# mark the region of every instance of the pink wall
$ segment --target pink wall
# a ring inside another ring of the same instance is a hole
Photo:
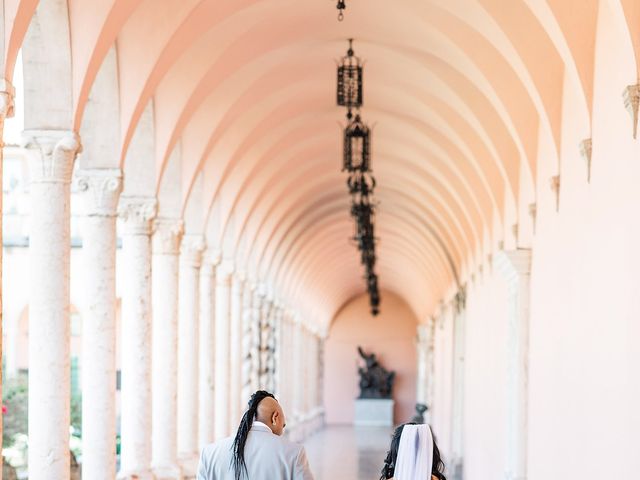
[[[348,303],[337,315],[333,322],[325,348],[325,371],[324,402],[326,410],[326,422],[333,424],[348,424],[353,422],[354,412],[354,400],[359,394],[357,367],[359,357],[356,346],[361,345],[367,352],[375,352],[384,367],[397,372],[394,394],[396,405],[394,414],[396,422],[408,421],[413,416],[416,396],[416,350],[415,343],[417,319],[406,303],[398,296],[389,292],[383,292],[383,303],[380,315],[373,318],[369,312],[368,299],[364,294]]]

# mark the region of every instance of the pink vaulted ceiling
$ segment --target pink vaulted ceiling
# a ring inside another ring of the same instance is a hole
[[[587,118],[591,110],[593,58],[598,2],[594,0],[534,2],[522,0],[348,0],[345,22],[337,22],[334,2],[323,0],[69,0],[73,71],[74,128],[81,126],[87,98],[106,52],[116,42],[118,56],[122,163],[145,106],[153,99],[156,142],[156,179],[159,186],[166,162],[177,144],[181,146],[183,209],[198,175],[203,173],[203,228],[213,211],[223,224],[217,237],[207,239],[211,245],[243,245],[240,268],[255,269],[255,274],[287,302],[305,309],[326,323],[345,302],[363,290],[364,284],[355,248],[346,241],[352,233],[344,176],[340,174],[340,127],[344,112],[335,106],[335,60],[345,53],[348,37],[354,37],[356,53],[366,60],[364,117],[373,127],[373,164],[378,183],[379,272],[383,288],[398,292],[424,319],[464,273],[479,251],[494,243],[495,225],[502,226],[508,212],[517,211],[523,181],[532,192],[540,134],[546,135],[559,151],[563,83],[566,75],[579,91]],[[16,21],[5,33],[6,71],[10,71],[34,2],[12,1],[5,8]],[[629,24],[638,25],[640,12],[631,2],[609,2]],[[629,32],[634,46],[639,47],[637,28]]]

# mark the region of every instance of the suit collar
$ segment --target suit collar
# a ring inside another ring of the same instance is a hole
[[[272,430],[265,424],[259,421],[255,420],[252,425],[251,431],[252,430],[260,431],[264,432],[271,433],[273,434]]]

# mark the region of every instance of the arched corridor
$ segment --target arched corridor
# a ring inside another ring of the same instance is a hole
[[[235,432],[250,394],[259,388],[275,392],[287,414],[287,437],[306,444],[318,475],[337,476],[336,466],[376,479],[390,429],[352,429],[359,420],[359,346],[396,374],[390,412],[394,425],[411,420],[416,403],[422,403],[445,460],[448,480],[635,478],[640,467],[634,434],[640,427],[640,386],[632,367],[640,362],[639,242],[640,144],[636,137],[640,99],[640,2],[633,0],[347,0],[342,22],[333,2],[281,0],[1,0],[0,127],[2,134],[2,323],[3,455],[9,471],[31,480],[77,479],[79,462],[83,479],[194,479],[201,447]],[[336,104],[336,67],[348,49],[348,38],[364,66],[363,103],[355,111],[371,129],[371,169],[342,171],[346,132],[355,125]],[[369,183],[357,190],[345,180],[356,171]],[[374,208],[363,223],[362,206]]]

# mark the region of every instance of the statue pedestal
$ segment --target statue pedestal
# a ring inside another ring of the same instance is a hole
[[[393,418],[394,400],[390,399],[355,399],[355,413],[354,426],[368,426],[393,427]]]

